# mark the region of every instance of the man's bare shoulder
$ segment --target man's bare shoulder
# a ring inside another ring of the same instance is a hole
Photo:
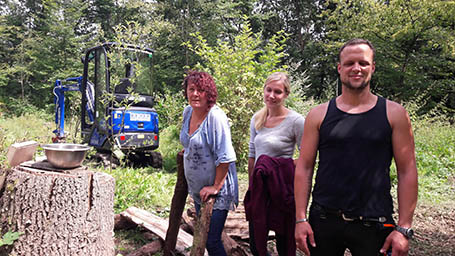
[[[400,104],[396,102],[387,99],[386,104],[387,112],[387,116],[392,127],[398,122],[405,122],[407,123],[409,119],[409,116],[405,108]]]
[[[311,109],[306,118],[306,122],[310,122],[315,125],[319,126],[322,122],[326,114],[328,108],[329,102],[325,102],[325,103],[318,105],[315,107]]]

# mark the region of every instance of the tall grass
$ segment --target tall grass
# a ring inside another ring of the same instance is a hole
[[[438,107],[424,115],[418,115],[419,106],[418,102],[423,100],[418,98],[415,102],[409,102],[404,104],[409,113],[413,127],[416,150],[416,160],[419,177],[419,200],[423,202],[436,203],[450,203],[455,205],[455,125],[449,121],[454,118],[449,114],[440,112]]]
[[[455,126],[442,123],[426,123],[417,123],[415,131],[416,157],[417,165],[419,176],[419,197],[424,200],[437,203],[447,201],[455,201]]]
[[[16,117],[0,117],[0,166],[7,166],[6,155],[10,145],[16,143],[31,140],[33,140],[41,144],[50,143],[53,135],[52,131],[55,128],[53,123],[49,121],[52,118],[42,118],[42,115],[38,116],[30,114],[26,114]]]
[[[151,168],[142,168],[138,169],[128,168],[117,168],[113,169],[99,170],[105,172],[111,175],[115,178],[116,182],[114,209],[116,213],[123,211],[129,207],[133,206],[150,211],[159,215],[166,216],[169,214],[170,209],[169,209],[173,194],[176,181],[176,175],[177,174]]]

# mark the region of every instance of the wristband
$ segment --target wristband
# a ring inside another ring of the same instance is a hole
[[[305,222],[309,221],[305,218],[301,219],[300,219],[296,221],[296,224],[304,222]]]

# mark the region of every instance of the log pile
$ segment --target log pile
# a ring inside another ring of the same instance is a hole
[[[166,232],[169,226],[168,220],[159,217],[145,210],[134,207],[131,207],[123,212],[115,216],[115,230],[137,228],[138,226],[152,233],[159,238],[160,243],[155,240],[131,253],[127,256],[147,256],[164,250],[166,241]],[[194,238],[196,222],[196,214],[193,206],[183,213],[179,227],[175,248],[170,251],[172,255],[208,255],[204,249],[201,254],[201,248],[205,249],[203,244],[193,242]],[[225,230],[223,231],[222,240],[228,255],[241,256],[250,255],[248,247],[248,237],[242,239],[240,234],[248,234],[248,227],[247,223],[244,219],[240,222],[235,219],[236,213],[233,218],[228,217]],[[198,252],[194,251],[194,247],[198,247]],[[232,228],[227,228],[229,226]]]
[[[207,254],[205,246],[214,198],[210,199],[207,203],[203,203],[201,207],[201,216],[198,221],[197,219],[194,207],[184,212],[188,191],[183,168],[183,156],[180,152],[177,157],[178,168],[177,175],[177,181],[171,206],[171,210],[169,220],[165,220],[158,217],[149,212],[133,207],[128,208],[126,211],[116,216],[116,221],[115,225],[116,229],[133,225],[138,225],[157,235],[164,245],[162,249],[159,242],[153,241],[153,245],[148,244],[129,254],[129,256],[140,256],[151,255],[163,249],[165,256],[178,254],[181,255],[202,256]],[[248,225],[246,221],[243,208],[239,207],[236,212],[229,212],[222,238],[225,249],[228,255],[240,256],[249,255],[248,244],[245,242],[248,238]]]

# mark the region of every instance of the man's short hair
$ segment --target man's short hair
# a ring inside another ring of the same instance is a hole
[[[373,45],[369,40],[360,38],[355,38],[348,41],[340,48],[338,56],[338,61],[341,61],[340,58],[342,52],[346,47],[355,45],[364,44],[368,45],[373,52],[373,62],[375,58],[375,51],[376,51]]]

